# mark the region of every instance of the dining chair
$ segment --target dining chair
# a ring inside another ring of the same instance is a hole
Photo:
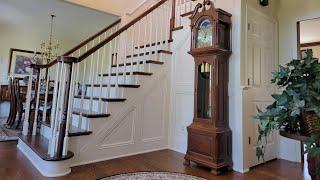
[[[16,117],[17,113],[17,103],[16,94],[15,96],[16,92],[15,83],[14,78],[10,77],[9,80],[10,97],[10,111],[8,119],[6,123],[8,127],[12,127],[15,122]]]

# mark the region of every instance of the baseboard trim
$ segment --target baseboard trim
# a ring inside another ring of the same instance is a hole
[[[72,167],[79,166],[89,164],[95,163],[99,162],[104,161],[115,159],[125,157],[136,155],[158,151],[162,150],[169,149],[168,147],[163,147],[159,148],[156,148],[148,150],[135,152],[133,153],[124,154],[116,156],[114,156],[106,158],[102,158],[97,160],[81,162],[82,163],[75,163],[70,166]]]

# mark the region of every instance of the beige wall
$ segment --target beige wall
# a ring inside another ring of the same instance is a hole
[[[320,0],[281,0],[278,13],[279,29],[279,60],[280,64],[284,64],[288,62],[297,57],[297,32],[296,23],[299,21],[317,17],[320,17]],[[291,140],[284,138],[280,138],[280,143],[279,157],[283,159],[294,161],[300,161],[300,143],[296,141]]]
[[[278,14],[279,22],[279,59],[281,64],[288,62],[293,58],[296,58],[297,54],[297,40],[296,23],[299,21],[317,17],[320,17],[320,0],[281,0]]]
[[[116,0],[118,1],[110,0],[97,0],[93,1],[83,0],[63,0],[65,1],[87,7],[101,11],[117,15],[124,15],[124,14],[133,12],[135,10],[141,5],[145,2],[149,1],[151,0]]]
[[[9,63],[9,50],[10,48],[14,48],[34,51],[36,48],[39,50],[41,42],[47,40],[48,38],[47,27],[45,27],[41,30],[37,32],[31,30],[30,32],[28,29],[23,29],[12,27],[7,26],[5,27],[1,26],[0,29],[0,83],[6,83],[7,79],[7,75]],[[61,47],[61,52],[63,52],[75,45],[78,43],[74,41],[64,37],[57,37],[57,39],[59,39]]]

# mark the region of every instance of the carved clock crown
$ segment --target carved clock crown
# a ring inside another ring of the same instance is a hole
[[[204,0],[203,3],[198,3],[195,8],[193,14],[190,18],[191,22],[192,39],[191,44],[191,49],[190,54],[198,53],[209,50],[214,51],[219,51],[229,53],[231,52],[231,36],[230,32],[231,26],[231,14],[225,11],[220,9],[216,9],[213,3],[209,0]]]

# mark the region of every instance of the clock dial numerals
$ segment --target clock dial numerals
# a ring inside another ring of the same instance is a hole
[[[197,42],[196,46],[197,48],[201,48],[205,47],[212,46],[212,25],[210,20],[208,19],[204,19],[199,23],[197,35]]]

